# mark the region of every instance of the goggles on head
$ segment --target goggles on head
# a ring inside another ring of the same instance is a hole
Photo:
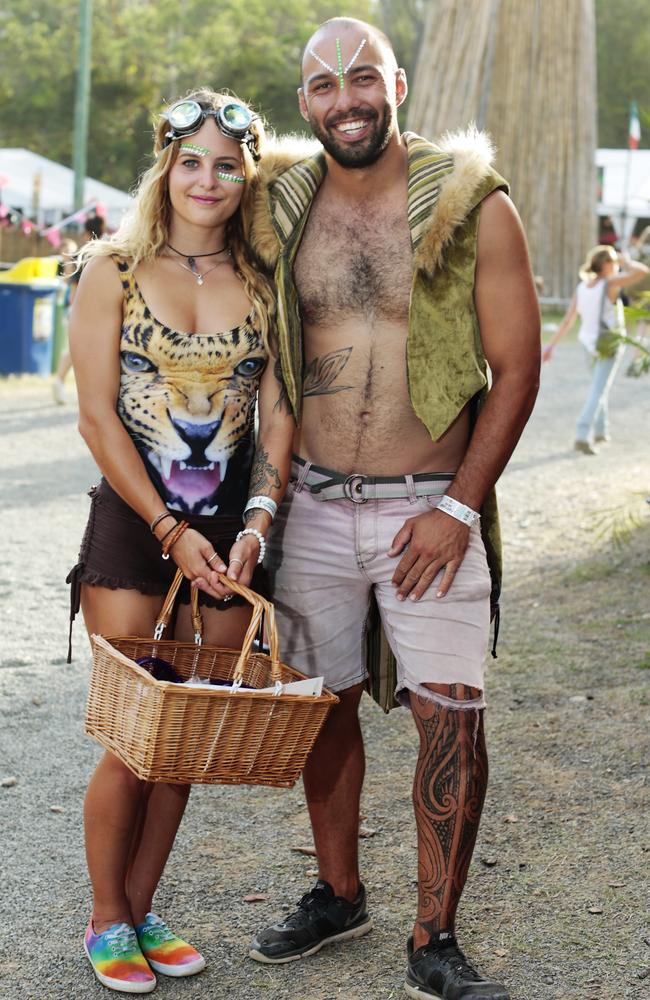
[[[176,103],[167,110],[163,117],[167,120],[169,127],[163,138],[163,149],[175,140],[189,136],[199,131],[207,117],[212,117],[224,136],[246,144],[254,158],[258,159],[255,149],[256,138],[251,130],[251,126],[256,117],[247,107],[236,101],[231,101],[217,109],[204,109],[196,100],[184,100]]]

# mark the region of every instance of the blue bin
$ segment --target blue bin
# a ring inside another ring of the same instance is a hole
[[[54,336],[56,324],[56,305],[61,283],[57,281],[38,279],[27,282],[0,282],[0,374],[33,373],[46,376],[51,373]]]

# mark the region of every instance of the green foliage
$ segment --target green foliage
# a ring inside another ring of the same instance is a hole
[[[151,149],[152,115],[177,96],[202,85],[231,90],[257,107],[279,132],[300,130],[304,124],[297,111],[296,90],[300,82],[299,62],[303,46],[318,24],[341,11],[333,0],[278,0],[273,4],[255,0],[94,0],[93,15],[91,112],[88,153],[88,174],[127,190],[148,161]],[[0,145],[25,147],[60,162],[71,164],[76,55],[78,46],[78,3],[73,0],[5,0],[0,18]],[[373,21],[375,6],[371,0],[349,0],[346,13]]]
[[[648,505],[650,498],[640,493],[635,493],[630,496],[626,502],[616,507],[601,511],[595,520],[594,526],[596,537],[600,540],[610,543],[613,549],[619,552],[628,546],[634,538],[635,532],[648,529],[648,518],[649,512]]]
[[[318,24],[342,11],[334,0],[277,0],[272,4],[258,0],[93,0],[92,95],[88,157],[88,174],[127,189],[150,160],[152,115],[168,101],[199,85],[228,88],[255,105],[279,132],[304,130],[296,102],[300,56],[305,42]],[[0,8],[0,146],[23,146],[62,163],[71,164],[79,0],[4,0]],[[630,99],[638,100],[644,146],[650,145],[650,78],[647,69],[650,35],[648,0],[597,0],[600,145],[625,146]],[[391,37],[399,62],[413,78],[423,28],[431,0],[347,0],[344,13],[376,23]]]
[[[650,74],[648,67],[650,48],[650,8],[647,0],[619,0],[615,4],[609,0],[596,0],[598,91],[598,143],[601,148],[627,148],[630,101],[637,100],[641,129],[640,148],[650,148]]]

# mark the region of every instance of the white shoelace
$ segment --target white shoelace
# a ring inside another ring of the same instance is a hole
[[[115,956],[123,955],[138,949],[137,937],[132,927],[125,923],[122,923],[113,930],[107,931],[105,935],[106,940],[109,942],[112,954]]]

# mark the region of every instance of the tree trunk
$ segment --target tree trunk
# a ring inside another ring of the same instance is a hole
[[[544,278],[543,298],[568,300],[576,283],[578,266],[597,237],[596,145],[596,69],[594,0],[432,0],[414,80],[407,127],[429,138],[464,127],[473,121],[490,132],[497,147],[496,168],[509,180],[512,196],[526,228],[534,271]]]

